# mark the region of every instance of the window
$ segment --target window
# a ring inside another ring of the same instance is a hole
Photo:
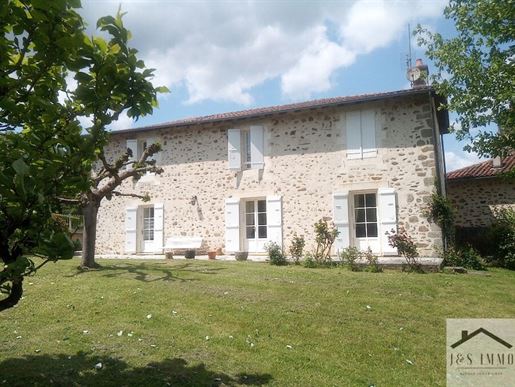
[[[246,239],[267,239],[267,221],[266,204],[266,200],[253,200],[245,202],[245,233]]]
[[[362,110],[358,111],[351,111],[346,113],[346,128],[347,158],[350,159],[361,159],[373,157],[376,157],[377,153],[376,144],[375,115],[375,111],[371,110]]]
[[[242,144],[242,156],[243,161],[242,165],[243,169],[251,169],[252,167],[252,163],[251,142],[251,136],[249,131],[243,131],[241,132]]]
[[[362,194],[354,194],[355,234],[356,238],[374,238],[378,237],[377,210],[377,198],[375,193],[366,193]]]
[[[139,160],[146,148],[152,144],[156,143],[156,138],[147,138],[145,139],[138,139],[140,140],[133,139],[127,140],[127,148],[132,151],[132,156],[129,160],[134,161]],[[159,152],[147,158],[147,161],[155,160],[157,164],[159,161],[160,152]],[[127,168],[132,168],[132,165],[128,165]]]
[[[229,169],[237,171],[244,169],[262,169],[264,165],[264,128],[261,126],[251,126],[249,130],[237,129],[228,129],[228,155]]]
[[[153,241],[154,239],[154,207],[144,207],[143,210],[143,240],[146,241]]]

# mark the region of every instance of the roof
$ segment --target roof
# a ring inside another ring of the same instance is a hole
[[[507,173],[515,168],[515,152],[509,156],[502,159],[501,167],[494,167],[492,161],[493,160],[489,160],[479,163],[463,168],[447,173],[447,179],[452,180],[469,179],[494,177],[502,173]]]
[[[183,119],[159,124],[136,128],[118,130],[111,133],[119,134],[146,131],[177,127],[184,127],[201,124],[210,123],[216,123],[242,119],[248,119],[268,116],[285,113],[296,112],[361,103],[408,96],[421,95],[430,93],[434,96],[434,90],[430,87],[418,87],[420,88],[409,89],[389,92],[366,94],[351,96],[320,99],[297,103],[250,109],[244,110]],[[448,116],[446,113],[442,115],[442,110],[437,112],[442,133],[447,133],[448,125]],[[440,98],[438,104],[444,100]]]

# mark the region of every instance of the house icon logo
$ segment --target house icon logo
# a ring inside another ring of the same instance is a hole
[[[485,335],[493,340],[494,340],[509,349],[513,347],[512,345],[499,337],[487,330],[481,327],[469,334],[467,330],[461,330],[461,339],[450,345],[450,347],[454,349],[458,347],[468,341],[481,334]]]
[[[447,387],[482,386],[515,387],[515,318],[498,318],[486,319],[446,319],[446,373]]]

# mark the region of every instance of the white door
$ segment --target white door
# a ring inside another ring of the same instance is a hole
[[[355,193],[353,196],[353,216],[354,222],[353,226],[355,245],[359,250],[367,250],[369,247],[375,253],[380,253],[380,239],[378,233],[377,202],[377,194],[375,193]]]
[[[154,219],[154,207],[153,206],[149,207],[143,207],[142,210],[142,252],[147,253],[154,252],[154,243],[155,235],[154,228],[155,224]]]
[[[264,246],[268,240],[266,203],[266,199],[260,199],[256,200],[249,200],[245,202],[244,212],[245,226],[245,249],[249,252],[264,252]]]

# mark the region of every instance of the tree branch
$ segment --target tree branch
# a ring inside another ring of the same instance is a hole
[[[131,193],[122,193],[118,191],[112,191],[111,194],[115,196],[131,197],[138,198],[144,201],[148,200],[149,198],[148,194],[146,195],[142,195]]]

